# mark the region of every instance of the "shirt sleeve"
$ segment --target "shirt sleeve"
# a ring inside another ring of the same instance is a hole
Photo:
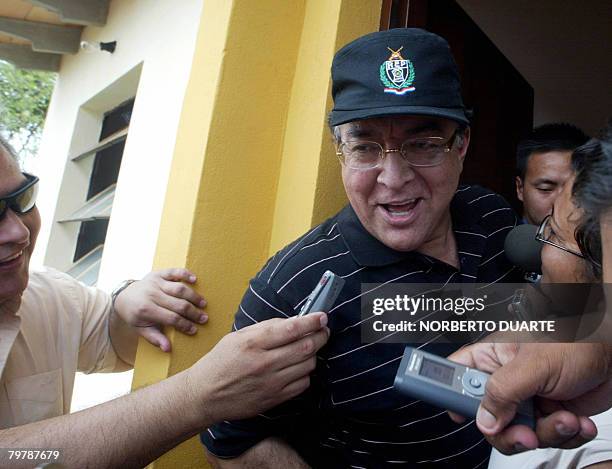
[[[81,333],[78,357],[78,370],[87,374],[97,372],[113,372],[120,364],[124,370],[125,365],[117,356],[112,345],[109,334],[109,323],[111,308],[111,296],[103,291],[92,287],[88,287],[74,279],[70,278],[65,280],[69,283],[69,288],[77,303],[79,314],[81,318]]]
[[[316,378],[312,377],[311,386],[305,393],[253,418],[236,421],[224,421],[209,428],[201,433],[200,437],[207,450],[217,457],[227,459],[237,457],[266,438],[275,436],[283,438],[299,452],[299,447],[304,435],[313,434],[306,430],[316,409],[315,386]],[[262,321],[277,317],[285,318],[296,314],[290,304],[263,280],[255,278],[250,283],[237,311],[232,329],[237,330]]]

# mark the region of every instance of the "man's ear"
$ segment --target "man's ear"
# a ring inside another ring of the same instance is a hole
[[[461,167],[463,167],[463,163],[466,155],[470,140],[470,129],[471,128],[467,127],[463,135],[462,140],[462,144],[460,148],[459,147],[459,152],[458,156]]]
[[[522,203],[523,201],[523,190],[524,184],[522,179],[520,176],[516,176],[515,179],[516,191],[517,197]]]

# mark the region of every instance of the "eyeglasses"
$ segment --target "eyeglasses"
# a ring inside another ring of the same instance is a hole
[[[25,173],[21,173],[26,177],[27,181],[18,189],[14,192],[0,198],[0,221],[4,218],[9,208],[17,214],[22,215],[28,212],[34,208],[38,191],[38,184],[39,178],[35,176]]]
[[[544,218],[537,231],[535,239],[540,242],[545,243],[567,252],[586,260],[586,256],[579,252],[573,250],[555,242],[551,241],[551,237],[557,236],[553,229],[550,223],[551,218],[553,214],[550,214]]]
[[[361,170],[373,169],[380,166],[385,156],[390,153],[399,153],[408,164],[415,167],[430,167],[440,165],[456,141],[457,129],[449,139],[441,137],[419,137],[406,140],[399,149],[392,149],[386,150],[377,142],[357,140],[352,140],[341,143],[337,148],[336,153],[342,164],[352,169]]]

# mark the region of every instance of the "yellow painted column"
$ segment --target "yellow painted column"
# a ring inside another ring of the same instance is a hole
[[[347,202],[340,175],[340,166],[335,154],[332,137],[327,124],[327,116],[332,107],[330,69],[334,53],[348,42],[364,34],[378,30],[382,0],[311,0],[306,3],[304,23],[299,49],[283,148],[281,172],[278,187],[270,247],[270,255],[338,211]]]
[[[280,247],[341,206],[345,202],[325,117],[329,109],[330,67],[334,51],[350,39],[378,28],[381,0],[205,0],[190,79],[186,92],[167,192],[154,267],[185,266],[198,275],[197,289],[207,297],[210,321],[193,338],[168,330],[173,344],[172,355],[164,354],[143,341],[139,344],[133,389],[156,382],[191,365],[209,350],[230,329],[233,315],[249,280],[268,257],[272,245]],[[206,467],[203,449],[195,437],[152,463],[155,468]]]

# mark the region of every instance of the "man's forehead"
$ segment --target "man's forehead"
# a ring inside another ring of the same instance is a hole
[[[422,131],[435,130],[442,130],[453,123],[448,119],[425,116],[410,116],[402,115],[400,116],[394,116],[373,118],[353,121],[341,125],[342,130],[350,132],[356,131],[363,132],[375,132],[390,128],[408,133],[414,133]]]
[[[544,166],[549,166],[570,167],[571,163],[571,156],[572,152],[569,150],[551,150],[553,151],[535,152],[529,156],[528,164]]]
[[[572,174],[571,157],[571,151],[562,151],[538,152],[531,155],[527,163],[527,170],[533,178],[544,177],[555,180],[565,180]]]

